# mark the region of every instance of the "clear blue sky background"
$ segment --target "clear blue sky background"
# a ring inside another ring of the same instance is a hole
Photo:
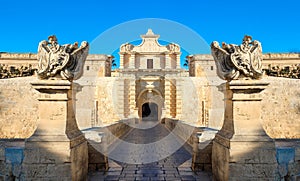
[[[291,52],[300,51],[300,33],[299,29],[300,19],[300,4],[299,0],[275,0],[271,1],[257,0],[246,1],[238,0],[227,1],[195,0],[174,1],[152,0],[143,1],[139,0],[113,1],[90,0],[78,1],[51,0],[49,1],[28,1],[0,0],[0,52],[29,52],[36,53],[38,42],[45,39],[51,34],[56,34],[61,44],[69,43],[86,40],[90,42],[106,30],[121,23],[135,19],[148,18],[157,18],[168,19],[182,24],[190,28],[199,34],[205,41],[209,43],[215,40],[239,44],[244,34],[252,35],[253,38],[262,42],[264,53],[273,52]]]

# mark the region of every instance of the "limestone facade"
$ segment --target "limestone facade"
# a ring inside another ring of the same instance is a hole
[[[180,68],[180,56],[181,54],[179,45],[172,43],[165,46],[160,45],[158,41],[159,35],[154,34],[150,28],[145,35],[141,35],[142,41],[140,45],[135,46],[131,44],[127,43],[120,46],[120,68],[115,72],[118,72],[118,77],[123,78],[122,82],[124,90],[120,96],[124,98],[120,100],[124,106],[123,113],[124,118],[128,118],[132,117],[141,118],[143,117],[143,106],[151,103],[157,107],[152,109],[156,110],[158,119],[165,117],[176,118],[180,119],[182,110],[182,103],[181,98],[182,94],[181,90],[182,82],[179,78],[184,74],[186,74],[185,70]]]
[[[111,62],[114,57],[107,55],[88,55],[84,68],[84,73],[81,79],[75,81],[74,91],[78,94],[74,103],[76,107],[76,116],[78,124],[81,129],[110,124],[122,119],[131,118],[142,118],[141,110],[144,103],[151,101],[158,105],[157,110],[158,118],[173,118],[178,119],[201,126],[206,126],[214,128],[221,128],[224,112],[223,93],[219,86],[223,81],[216,76],[216,68],[212,55],[193,55],[186,57],[189,61],[189,71],[180,68],[179,63],[180,49],[179,45],[173,44],[163,46],[158,43],[159,36],[150,31],[142,36],[143,42],[137,46],[126,43],[120,46],[121,67],[111,72]],[[1,115],[0,133],[2,138],[25,138],[31,135],[36,127],[37,115],[33,113],[37,110],[36,91],[28,84],[37,77],[28,77],[26,78],[1,79],[0,103]],[[299,79],[294,79],[264,77],[271,85],[263,92],[262,113],[263,127],[272,138],[299,138],[300,133],[296,121],[299,117],[297,106]],[[0,53],[0,64],[15,65],[32,64],[35,68],[37,63],[35,54],[20,54]],[[266,67],[270,64],[278,64],[287,65],[300,63],[299,54],[264,54],[263,67]],[[147,63],[151,64],[153,58],[153,68],[147,68]],[[278,111],[273,111],[274,107]]]
[[[34,155],[30,158],[24,157],[25,177],[30,178],[34,173],[30,173],[32,163],[41,170],[39,178],[44,178],[43,173],[54,173],[54,170],[60,167],[63,175],[69,180],[73,175],[78,178],[85,177],[89,163],[89,169],[99,169],[108,167],[105,159],[93,162],[85,157],[96,153],[88,151],[87,145],[82,136],[71,135],[63,140],[57,135],[64,135],[64,128],[76,128],[73,116],[76,116],[78,125],[81,130],[86,128],[111,126],[116,133],[123,134],[128,128],[124,126],[113,126],[121,120],[135,118],[139,120],[145,117],[156,118],[160,120],[171,120],[184,122],[178,128],[178,137],[186,137],[185,130],[190,128],[203,126],[219,129],[223,126],[224,110],[226,123],[213,145],[209,144],[205,150],[196,148],[194,156],[195,167],[201,165],[206,171],[213,166],[215,178],[221,180],[240,178],[240,172],[231,171],[243,169],[249,178],[253,178],[253,173],[259,178],[266,178],[265,174],[272,180],[275,176],[276,169],[275,150],[280,157],[285,158],[285,148],[275,149],[275,144],[271,139],[250,140],[258,135],[256,128],[267,138],[263,130],[272,138],[300,138],[299,117],[299,94],[298,86],[300,80],[294,79],[263,77],[266,82],[270,83],[257,102],[256,95],[252,96],[247,95],[247,90],[241,91],[246,94],[236,94],[235,100],[228,100],[228,95],[235,85],[231,85],[229,90],[220,85],[224,82],[216,76],[215,65],[210,55],[192,55],[187,57],[189,64],[189,71],[180,68],[180,46],[173,43],[163,46],[158,43],[159,36],[149,30],[146,34],[141,36],[143,42],[137,46],[127,43],[120,46],[120,68],[111,72],[112,55],[89,55],[85,64],[83,77],[72,84],[68,89],[68,95],[43,95],[39,99],[46,102],[38,103],[37,98],[39,94],[30,84],[36,77],[5,79],[0,80],[0,138],[27,138],[34,133],[52,133],[51,140],[63,148],[58,155],[63,156],[58,158],[49,156],[55,145],[45,143],[49,137],[45,136],[45,140],[37,140],[34,136],[26,142],[26,149],[19,155]],[[0,63],[15,65],[30,63],[36,67],[36,54],[16,54],[0,53]],[[299,54],[265,54],[263,64],[266,68],[271,63],[285,65],[300,63]],[[287,166],[285,159],[277,160],[281,166],[279,171],[282,178],[288,174],[289,166],[293,166],[293,175],[298,174],[300,148],[296,146],[292,149],[292,156]],[[59,120],[67,118],[65,114],[69,109],[75,113],[71,117],[72,125],[63,125]],[[7,155],[2,156],[6,148],[0,147],[0,167],[6,164]],[[230,114],[234,114],[236,121],[233,127],[230,122]],[[271,167],[264,170],[255,166],[259,163]],[[261,109],[261,120],[253,113]],[[74,154],[86,155],[76,161]],[[250,120],[253,129],[247,127],[245,122]],[[42,120],[39,125],[40,130],[36,130],[38,118]],[[187,141],[193,145],[196,141],[192,138]],[[227,133],[231,134],[236,133],[237,137],[232,138]],[[224,105],[224,91],[228,93]],[[172,121],[165,122],[172,129]],[[52,102],[45,103],[50,99],[58,99]],[[84,167],[80,168],[78,163],[84,163]],[[46,110],[49,106],[54,108],[50,111]],[[245,152],[245,148],[255,152]],[[54,177],[54,175],[46,175],[45,177]],[[53,125],[44,124],[48,121]],[[66,97],[71,95],[76,95],[76,97]],[[32,149],[37,153],[31,154]],[[61,160],[69,164],[60,163]],[[203,154],[207,155],[204,160]],[[67,132],[72,133],[72,129]],[[212,148],[215,152],[211,153]]]

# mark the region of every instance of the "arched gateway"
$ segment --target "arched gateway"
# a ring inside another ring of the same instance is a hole
[[[138,46],[128,43],[122,44],[120,47],[120,65],[117,77],[124,79],[124,100],[120,100],[120,104],[124,105],[124,118],[137,117],[141,120],[151,116],[159,121],[163,118],[176,118],[181,116],[181,108],[182,106],[181,101],[175,101],[182,96],[176,95],[181,91],[176,91],[176,82],[178,78],[182,77],[183,74],[188,74],[185,70],[180,68],[180,46],[174,43],[171,43],[165,46],[159,44],[158,40],[159,35],[153,33],[150,28],[145,35],[141,35],[142,43]],[[151,115],[149,112],[150,109]]]
[[[147,102],[142,105],[142,116],[143,120],[157,121],[158,119],[158,105],[155,103]]]

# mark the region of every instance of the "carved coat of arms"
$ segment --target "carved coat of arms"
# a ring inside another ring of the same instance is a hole
[[[86,58],[88,54],[89,46],[87,42],[83,41],[79,48],[77,41],[73,44],[59,45],[56,37],[57,36],[53,35],[48,37],[48,41],[44,40],[39,43],[38,50],[37,58],[39,62],[38,67],[38,78],[43,79],[62,79],[71,81],[78,79],[82,76],[83,72],[83,68]]]
[[[211,52],[216,64],[217,68],[217,74],[220,78],[228,81],[243,78],[257,79],[261,78],[263,73],[262,68],[262,47],[260,42],[255,40],[253,42],[251,36],[246,35],[243,40],[242,45],[227,44],[223,42],[221,48],[218,42],[214,41],[211,45]]]

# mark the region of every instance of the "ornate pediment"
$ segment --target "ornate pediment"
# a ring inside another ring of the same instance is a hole
[[[154,34],[151,29],[148,29],[148,31],[145,35],[141,35],[142,41],[143,42],[139,45],[133,48],[133,51],[140,53],[144,53],[152,52],[150,53],[158,52],[156,53],[164,52],[168,51],[166,47],[165,46],[161,46],[158,42],[159,35]]]
[[[134,53],[142,53],[140,54],[147,53],[167,53],[165,52],[172,53],[180,53],[180,46],[174,43],[170,43],[169,45],[165,46],[160,45],[158,41],[158,39],[160,36],[161,35],[154,34],[152,30],[150,29],[148,29],[148,31],[145,35],[141,35],[142,41],[141,45],[135,46],[129,43],[122,44],[120,48],[120,53],[129,53],[127,54]]]

